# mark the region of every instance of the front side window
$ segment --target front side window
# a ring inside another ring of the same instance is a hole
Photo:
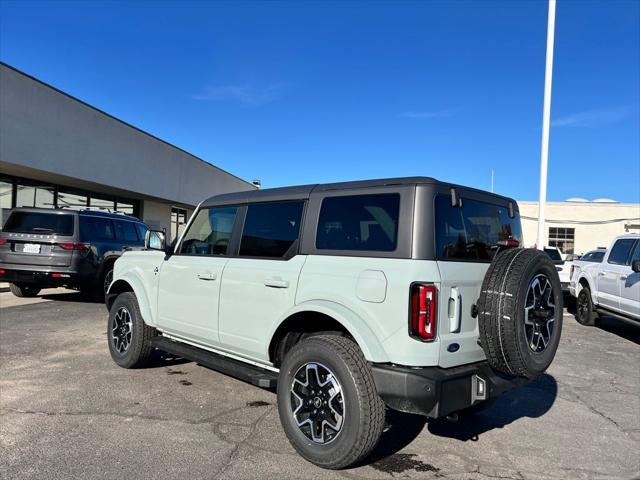
[[[69,236],[73,235],[74,229],[74,218],[72,214],[13,211],[10,215],[4,227],[5,232]]]
[[[607,263],[612,264],[623,265],[627,264],[631,250],[636,240],[632,238],[624,238],[616,241],[613,246],[610,253],[608,258]]]
[[[231,237],[237,211],[237,207],[225,207],[223,208],[204,208],[199,211],[185,234],[180,247],[179,254],[196,255],[226,255]]]
[[[116,238],[121,241],[128,242],[137,242],[138,240],[137,232],[135,227],[135,223],[130,221],[114,220],[116,232]]]
[[[261,204],[253,204],[248,206],[240,247],[240,256],[276,258],[286,257],[294,247],[294,243],[298,239],[303,208],[303,201],[287,202]]]
[[[316,248],[323,250],[382,251],[390,252],[396,249],[397,242],[400,196],[395,194],[380,194],[328,197],[322,200],[316,237]]]
[[[81,215],[80,218],[80,233],[82,241],[109,240],[115,239],[115,233],[112,221],[108,218],[93,217]]]
[[[498,248],[498,242],[511,239],[516,240],[522,244],[522,237],[520,219],[518,213],[512,219],[508,213],[508,208],[504,206],[463,198],[462,207],[452,207],[450,196],[438,195],[435,202],[436,236],[436,255],[437,259],[484,261],[490,261],[493,257]]]

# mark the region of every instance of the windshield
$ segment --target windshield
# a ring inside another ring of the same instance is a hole
[[[591,251],[593,252],[589,252],[580,258],[580,260],[592,262],[602,262],[602,261],[604,257],[605,251]]]
[[[69,214],[20,211],[15,211],[11,213],[4,226],[3,231],[13,233],[23,233],[53,235],[69,236],[73,235],[73,215]]]
[[[452,207],[450,197],[442,195],[436,197],[435,206],[436,230],[436,258],[441,259],[453,259],[483,261],[490,261],[493,257],[498,248],[498,242],[511,239],[516,240],[522,244],[522,238],[520,218],[516,211],[514,218],[509,217],[508,208],[504,206],[463,198],[462,207]]]

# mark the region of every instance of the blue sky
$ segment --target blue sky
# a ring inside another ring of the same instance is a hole
[[[537,199],[547,13],[546,1],[444,2],[208,3],[204,2],[0,2],[0,59],[245,179],[261,178],[264,187],[392,176],[424,175],[488,190],[491,172],[495,170],[495,191],[523,200]],[[548,199],[610,197],[622,201],[640,202],[640,2],[636,1],[558,1]]]

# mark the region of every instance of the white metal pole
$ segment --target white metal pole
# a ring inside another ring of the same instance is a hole
[[[494,171],[492,168],[491,173],[491,193],[494,193]]]
[[[545,245],[545,214],[547,182],[547,173],[549,141],[551,99],[554,41],[556,0],[549,0],[548,11],[547,43],[546,56],[543,116],[540,174],[539,201],[538,223],[536,247],[541,250]]]

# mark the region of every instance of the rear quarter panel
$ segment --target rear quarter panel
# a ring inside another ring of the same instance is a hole
[[[403,365],[424,366],[438,364],[439,356],[438,342],[424,343],[410,338],[408,334],[409,298],[409,287],[412,282],[419,281],[433,283],[439,286],[440,276],[435,262],[406,259],[313,255],[309,255],[301,273],[296,298],[296,305],[320,301],[340,306],[350,312],[369,330],[366,335],[349,331],[356,339],[360,336],[365,345],[360,345],[368,360],[375,362],[390,362]]]

